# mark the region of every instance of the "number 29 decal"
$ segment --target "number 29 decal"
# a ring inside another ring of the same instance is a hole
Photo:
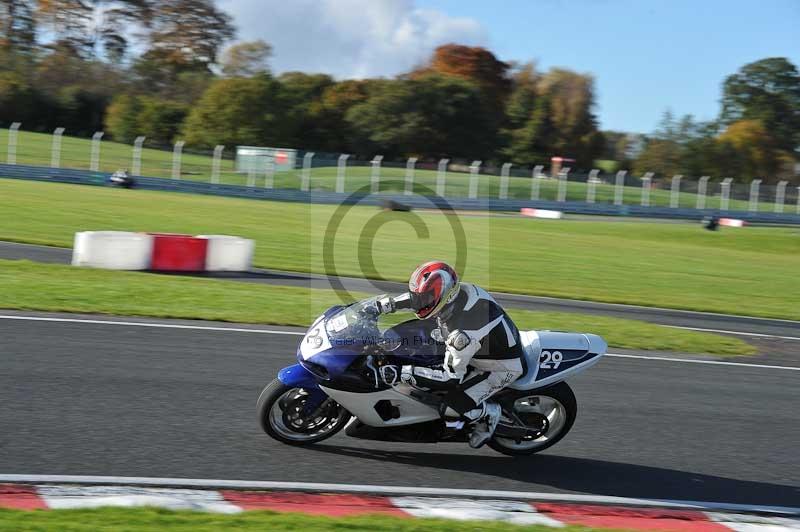
[[[558,369],[563,359],[563,354],[559,351],[542,351],[541,353],[539,367],[542,369]]]

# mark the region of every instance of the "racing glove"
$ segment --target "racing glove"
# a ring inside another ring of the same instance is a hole
[[[447,338],[445,342],[446,348],[444,363],[444,370],[453,378],[461,380],[466,375],[469,363],[473,357],[481,347],[480,342],[476,339],[472,338],[465,332],[461,330],[454,330]]]

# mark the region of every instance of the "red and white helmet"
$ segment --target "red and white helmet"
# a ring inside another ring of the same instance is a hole
[[[433,261],[422,264],[412,274],[409,281],[409,289],[416,316],[421,319],[431,318],[435,316],[449,303],[455,298],[459,290],[459,280],[456,271],[446,263],[439,261]]]

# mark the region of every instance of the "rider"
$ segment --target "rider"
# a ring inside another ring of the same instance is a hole
[[[406,383],[431,389],[448,390],[443,399],[442,413],[450,426],[459,426],[458,420],[475,423],[469,442],[471,447],[478,448],[491,438],[501,416],[501,405],[488,400],[492,395],[513,382],[524,373],[523,352],[518,329],[506,313],[484,289],[474,285],[460,282],[454,269],[442,261],[432,261],[421,265],[412,274],[409,281],[409,292],[398,297],[384,297],[378,300],[378,310],[383,314],[406,308],[411,308],[419,319],[436,319],[437,326],[432,335],[436,341],[444,341],[446,352],[442,370],[420,366],[402,366],[400,379]]]

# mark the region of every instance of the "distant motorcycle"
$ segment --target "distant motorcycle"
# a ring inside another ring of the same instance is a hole
[[[282,369],[277,378],[265,387],[257,401],[258,419],[263,430],[274,439],[290,445],[303,445],[323,441],[347,426],[346,434],[351,437],[380,441],[427,443],[468,441],[471,426],[462,424],[449,428],[440,415],[441,395],[400,381],[401,365],[441,365],[445,346],[436,340],[435,321],[415,319],[381,330],[375,297],[346,306],[332,307],[314,321],[299,345],[297,356],[299,363]],[[526,371],[519,379],[492,397],[502,408],[502,417],[492,438],[487,444],[496,451],[509,455],[528,455],[547,449],[562,439],[572,427],[577,413],[577,399],[565,379],[597,363],[607,350],[607,343],[598,335],[545,331],[520,332],[525,354]]]

